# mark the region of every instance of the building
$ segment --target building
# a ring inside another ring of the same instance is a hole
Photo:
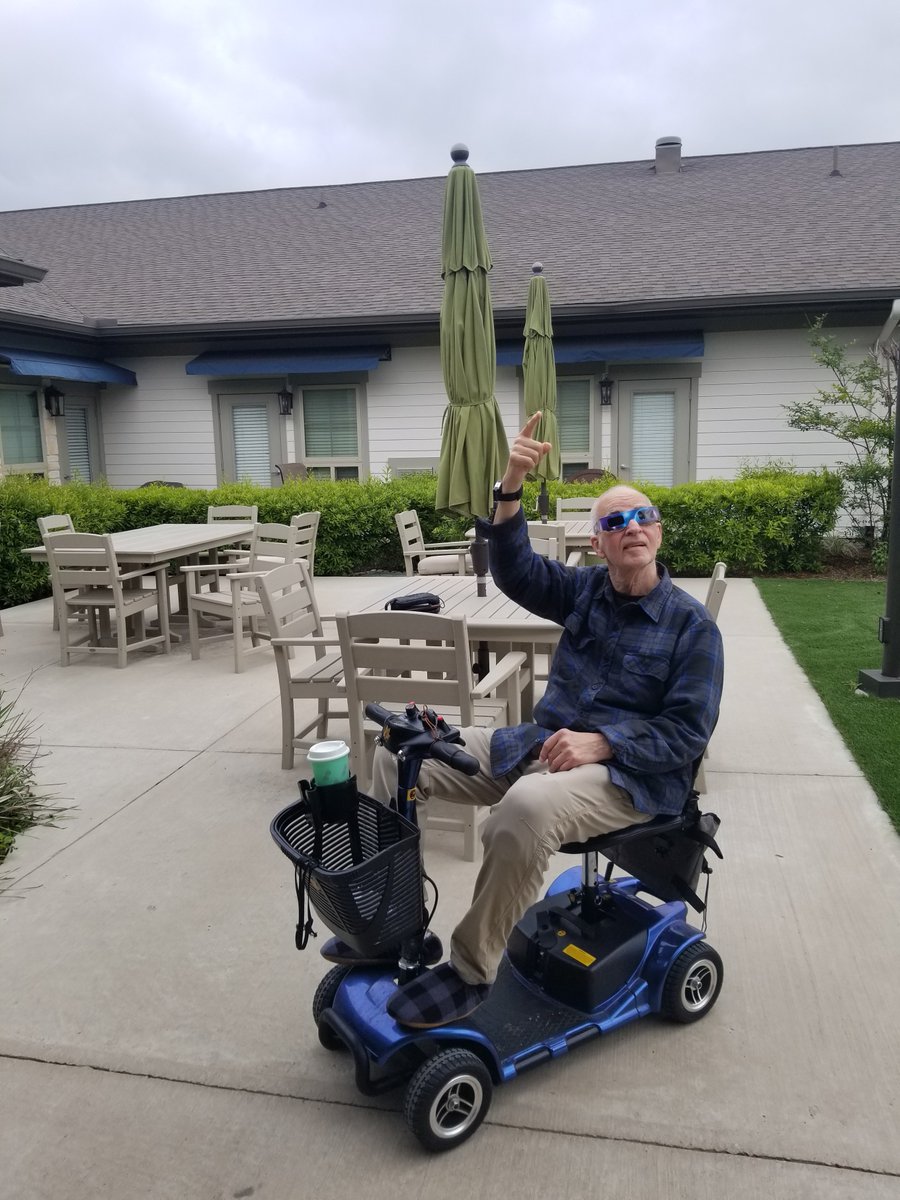
[[[442,177],[92,205],[0,213],[0,278],[23,285],[0,288],[0,470],[46,474],[51,479],[106,477],[117,488],[161,478],[203,488],[234,478],[278,484],[277,465],[300,461],[314,474],[341,479],[435,466],[445,397],[438,358]],[[685,158],[679,138],[662,138],[649,160],[478,175],[494,268],[491,281],[498,346],[497,398],[511,436],[523,420],[520,366],[524,309],[532,262],[542,261],[553,305],[565,473],[595,466],[662,484],[734,475],[744,459],[788,458],[807,469],[830,463],[841,451],[831,438],[788,429],[783,408],[829,382],[810,357],[807,328],[814,317],[827,312],[829,330],[862,348],[872,344],[900,290],[900,142]]]

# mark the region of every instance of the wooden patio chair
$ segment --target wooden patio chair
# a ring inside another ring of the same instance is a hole
[[[311,575],[305,561],[298,559],[258,576],[255,582],[267,624],[278,676],[281,708],[282,748],[282,769],[293,769],[295,750],[314,726],[317,739],[328,737],[328,722],[336,716],[347,717],[347,709],[336,712],[331,703],[336,699],[346,699],[342,660],[336,637],[326,639],[315,596]],[[297,728],[295,705],[296,701],[317,701],[317,714]],[[313,649],[313,657],[300,663],[293,656],[294,649]]]
[[[69,532],[48,534],[45,540],[54,592],[60,599],[59,621],[61,666],[69,666],[72,651],[117,654],[117,667],[125,668],[130,651],[160,645],[166,654],[170,651],[166,570],[164,563],[151,570],[141,567],[125,572],[119,569],[110,535]],[[159,634],[150,634],[146,628],[146,615],[151,608],[158,610]],[[73,614],[87,612],[87,632],[80,626],[78,640],[73,640]],[[151,588],[144,587],[142,580],[152,573],[156,584]],[[134,636],[129,640],[128,621],[133,622]],[[111,644],[105,645],[107,628]]]
[[[597,499],[596,495],[586,497],[558,497],[556,503],[556,521],[575,520],[591,520],[593,505]]]
[[[709,583],[705,600],[705,605],[712,620],[717,623],[720,608],[727,585],[725,576],[727,568],[724,562],[719,561],[715,565]],[[701,760],[696,776],[694,785],[697,791],[703,795],[706,791],[704,761],[708,754],[708,746]]]
[[[438,543],[425,543],[418,515],[415,510],[408,510],[394,515],[401,541],[406,575],[462,574],[473,573],[469,555],[470,542],[465,541]]]
[[[59,532],[74,532],[74,526],[70,514],[53,514],[36,518],[42,541],[46,544],[47,535]],[[52,628],[55,631],[59,629],[59,614],[63,604],[53,591],[53,605]]]
[[[276,464],[275,469],[279,476],[282,484],[293,479],[305,480],[308,476],[308,472],[305,464],[300,462],[289,462],[291,463]]]
[[[453,725],[515,725],[521,721],[520,671],[527,661],[524,651],[507,652],[478,684],[473,676],[466,618],[407,612],[389,612],[350,614],[343,612],[336,617],[347,695],[351,741],[351,764],[361,791],[368,786],[369,768],[366,750],[367,723],[364,716],[364,705],[372,700],[399,711],[409,702],[432,705]],[[465,807],[429,804],[428,824],[463,832],[465,860],[475,861],[476,810]],[[367,722],[372,736],[377,731]]]
[[[212,524],[223,522],[248,521],[255,525],[258,521],[258,505],[221,505],[207,507],[207,523]],[[250,542],[245,542],[232,549],[213,548],[200,560],[216,565],[220,559],[236,554],[246,556]],[[218,590],[219,575],[214,572],[201,583],[208,583],[212,590]]]
[[[563,521],[552,522],[527,521],[528,536],[533,550],[541,556],[573,566],[581,565],[583,556],[580,550],[567,551],[566,542],[566,527]]]
[[[296,533],[288,524],[262,523],[255,526],[247,559],[239,564],[221,563],[214,567],[210,564],[189,564],[181,568],[188,581],[186,599],[192,660],[200,657],[200,620],[204,617],[229,623],[229,632],[217,636],[232,636],[234,643],[234,670],[239,673],[243,671],[245,663],[244,624],[248,623],[252,647],[257,647],[262,639],[268,641],[268,634],[259,628],[264,614],[255,583],[256,576],[293,559]],[[220,573],[229,588],[217,591],[202,591],[202,577],[213,571]]]

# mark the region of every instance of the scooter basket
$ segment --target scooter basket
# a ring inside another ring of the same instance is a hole
[[[419,828],[392,809],[360,793],[357,813],[348,820],[315,822],[307,800],[301,800],[278,814],[271,825],[272,837],[295,866],[298,896],[301,900],[304,887],[311,906],[325,925],[361,955],[371,957],[393,949],[405,938],[421,930],[424,916],[423,886]]]

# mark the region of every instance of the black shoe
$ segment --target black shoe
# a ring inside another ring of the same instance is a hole
[[[466,983],[449,963],[442,963],[432,970],[426,971],[398,989],[387,1002],[387,1011],[399,1024],[413,1028],[424,1029],[435,1027],[461,1020],[472,1013],[488,996],[491,984],[471,985]]]
[[[320,952],[322,957],[328,961],[339,965],[354,966],[385,967],[396,966],[398,958],[397,954],[383,954],[379,956],[365,956],[354,950],[340,938],[334,937],[324,943]],[[443,955],[442,943],[437,935],[429,931],[424,934],[422,953],[422,961],[424,966],[430,966],[439,962]]]

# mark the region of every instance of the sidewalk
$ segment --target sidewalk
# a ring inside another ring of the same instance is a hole
[[[0,686],[38,719],[45,755],[40,774],[73,810],[61,826],[25,835],[0,871],[12,885],[0,896],[0,1196],[4,1200],[186,1200],[252,1196],[261,1200],[387,1198],[410,1191],[426,1200],[511,1194],[706,1200],[757,1197],[876,1200],[900,1195],[900,854],[897,836],[774,627],[751,581],[731,579],[719,619],[726,643],[726,692],[707,767],[707,807],[721,814],[724,860],[712,879],[708,938],[724,957],[726,979],[721,999],[708,1018],[690,1027],[643,1020],[496,1090],[488,1121],[468,1144],[446,1156],[425,1156],[398,1113],[401,1093],[374,1100],[356,1092],[349,1056],[329,1054],[318,1045],[309,1005],[324,968],[314,946],[301,955],[293,947],[296,912],[292,872],[267,833],[273,813],[293,799],[305,765],[282,772],[276,673],[269,650],[251,657],[245,674],[232,673],[230,642],[208,646],[196,664],[183,644],[169,656],[139,656],[120,672],[109,659],[78,661],[63,671],[46,601],[3,612]],[[425,850],[442,898],[434,926],[445,938],[467,904],[476,868],[462,861],[460,835],[429,831]],[[373,579],[319,579],[321,610],[357,606],[380,585]],[[700,597],[706,581],[683,585]]]

